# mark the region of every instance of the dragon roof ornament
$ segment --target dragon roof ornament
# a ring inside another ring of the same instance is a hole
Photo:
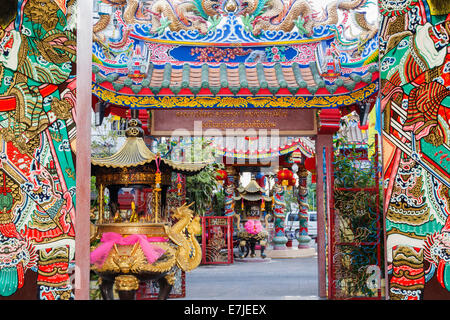
[[[314,3],[303,0],[193,0],[189,1],[171,0],[100,0],[94,4],[93,50],[94,94],[102,100],[110,94],[112,103],[123,100],[126,106],[130,106],[131,97],[166,96],[186,96],[202,94],[202,88],[210,91],[209,96],[242,95],[242,88],[248,88],[253,96],[280,94],[280,88],[289,88],[288,96],[309,95],[331,96],[339,94],[349,94],[377,80],[378,40],[376,23],[370,24],[367,12],[376,11],[376,4],[369,0],[340,0],[332,2],[321,12],[314,7]],[[201,86],[196,83],[200,78]]]

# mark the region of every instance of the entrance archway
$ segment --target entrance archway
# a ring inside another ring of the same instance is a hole
[[[241,9],[229,5],[206,33],[196,31],[189,35],[163,24],[158,31],[152,29],[143,33],[142,26],[146,25],[146,18],[138,14],[145,9],[146,4],[132,8],[125,6],[113,14],[111,5],[101,4],[95,12],[94,21],[97,28],[94,34],[95,61],[93,68],[93,108],[99,120],[111,112],[126,114],[128,110],[138,110],[149,130],[161,134],[172,134],[174,130],[184,128],[186,134],[195,134],[195,126],[191,126],[192,120],[199,120],[211,130],[238,129],[283,129],[283,124],[271,118],[276,112],[291,113],[297,117],[293,124],[296,130],[314,130],[317,167],[317,198],[319,269],[319,296],[326,297],[326,280],[325,215],[329,212],[332,189],[332,172],[333,134],[338,130],[341,116],[355,109],[360,115],[361,124],[366,125],[368,112],[373,108],[378,88],[378,72],[376,64],[370,59],[376,47],[366,46],[366,51],[340,51],[341,39],[329,25],[312,26],[319,23],[312,20],[313,25],[293,25],[291,33],[284,31],[282,38],[273,37],[268,33],[255,34],[251,26],[241,19]],[[220,116],[234,112],[241,121],[213,118],[205,119],[212,109]],[[120,48],[131,43],[127,65],[118,61]],[[113,28],[130,30],[119,42],[110,37]],[[377,43],[376,33],[367,38],[368,43]],[[271,121],[259,121],[258,116],[263,112]],[[348,48],[356,49],[357,41],[347,43]],[[346,59],[356,52],[350,64]],[[287,116],[286,124],[295,116]],[[315,120],[306,120],[312,115]]]

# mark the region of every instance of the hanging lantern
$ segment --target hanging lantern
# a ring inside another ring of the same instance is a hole
[[[293,179],[293,172],[287,169],[282,169],[277,173],[277,177],[280,185],[285,186],[285,187],[289,185],[289,182],[292,177]]]
[[[305,169],[312,173],[312,177],[311,181],[312,183],[316,183],[316,172],[317,174],[316,167],[316,161],[315,157],[310,157],[312,158],[306,158],[304,163]]]
[[[315,157],[310,157],[312,158],[306,158],[304,163],[305,169],[314,174],[315,174],[316,170],[316,161]]]
[[[181,196],[182,186],[181,182],[182,182],[180,174],[178,172],[177,177],[177,192],[178,196]]]
[[[262,198],[261,203],[261,211],[264,211],[265,209],[265,202],[264,198]]]
[[[289,181],[288,185],[292,187],[293,186],[295,186],[297,179],[296,181],[295,177],[291,177],[289,180]]]

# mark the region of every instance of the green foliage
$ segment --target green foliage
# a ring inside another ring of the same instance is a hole
[[[316,195],[317,189],[317,185],[316,183],[312,183],[312,175],[313,174],[309,173],[307,179],[307,186],[308,190],[307,197],[307,202],[309,206],[309,211],[317,211]]]
[[[158,35],[162,35],[167,27],[169,26],[171,22],[168,18],[164,17],[160,19],[160,25],[156,30],[158,34]]]
[[[199,215],[203,216],[212,203],[213,195],[214,191],[217,187],[216,174],[216,170],[222,168],[223,165],[214,163],[209,165],[199,173],[195,175],[191,176],[187,176],[186,181],[186,192],[187,202],[190,203],[194,201],[193,210]]]
[[[305,23],[304,19],[301,17],[299,17],[294,23],[297,27],[299,31],[300,34],[303,35],[307,34],[308,32],[304,27],[304,23]]]
[[[373,160],[367,168],[362,166],[357,159],[361,156],[361,151],[357,149],[356,145],[352,144],[349,144],[345,138],[340,137],[340,138],[334,140],[334,147],[336,151],[334,161],[334,182],[336,187],[351,188],[360,188],[373,187],[375,182],[374,176],[375,170]],[[368,146],[369,150],[372,146]]]
[[[222,18],[220,15],[217,15],[213,17],[209,16],[208,18],[208,22],[211,24],[208,28],[207,33],[210,31],[215,31],[215,30],[220,22]]]
[[[92,128],[91,153],[92,157],[98,157],[100,158],[109,156],[113,154],[115,149],[117,146],[117,141],[119,137],[119,132],[116,130],[111,130],[111,128],[113,121],[111,117],[103,119],[104,123],[98,127],[92,124]]]
[[[213,207],[213,208],[215,215],[219,216],[223,216],[224,215],[225,201],[225,193],[223,188],[222,187],[219,191],[214,194]]]
[[[242,21],[244,25],[244,27],[247,32],[251,32],[253,27],[252,26],[252,22],[254,21],[255,17],[252,15],[247,14],[243,16],[242,17]]]

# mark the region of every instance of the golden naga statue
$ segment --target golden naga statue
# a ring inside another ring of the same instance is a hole
[[[91,256],[92,270],[101,277],[100,287],[103,299],[108,300],[113,300],[113,284],[118,292],[120,300],[135,299],[135,293],[139,286],[139,281],[147,281],[156,280],[161,288],[157,299],[166,300],[175,281],[175,274],[178,268],[185,272],[195,269],[201,263],[202,255],[200,246],[195,236],[201,231],[200,218],[190,209],[191,205],[184,205],[174,210],[173,217],[178,220],[174,225],[170,226],[160,223],[145,223],[133,222],[104,224],[98,226],[98,230],[102,235],[102,241],[92,249]]]

